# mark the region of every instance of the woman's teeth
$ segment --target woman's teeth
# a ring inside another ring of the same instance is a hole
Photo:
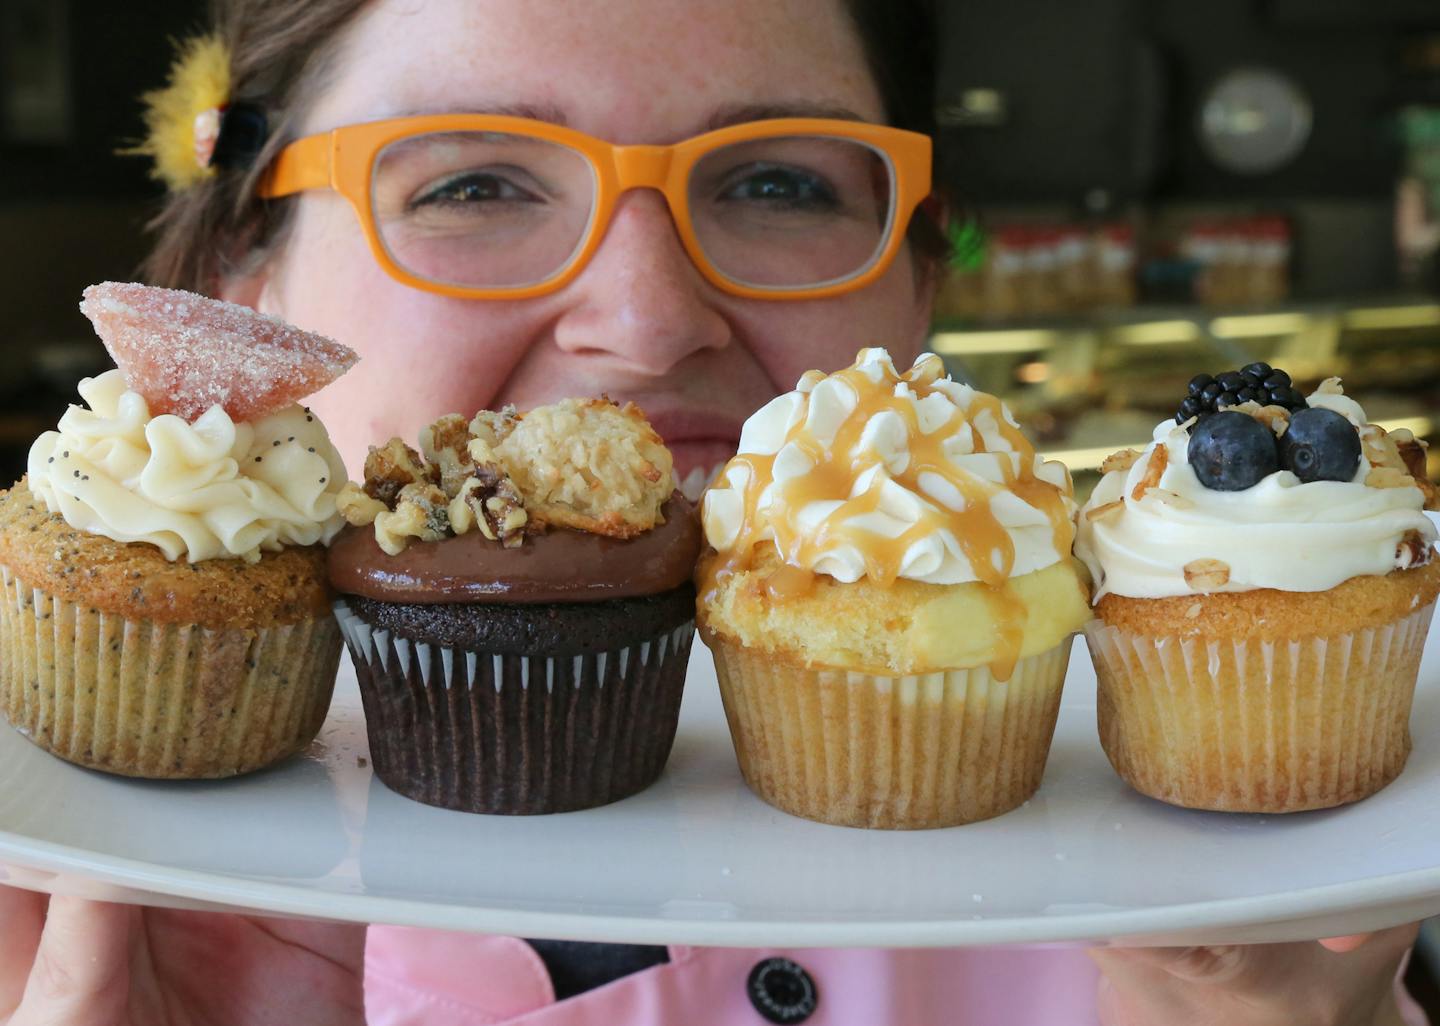
[[[722,462],[708,468],[702,467],[695,467],[680,481],[679,488],[686,497],[693,502],[698,500],[701,494],[709,483],[713,481],[723,470],[726,464]]]

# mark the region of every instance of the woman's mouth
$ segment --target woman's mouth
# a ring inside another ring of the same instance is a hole
[[[741,422],[728,417],[685,411],[652,414],[649,419],[674,457],[675,474],[681,490],[691,501],[696,500],[707,485],[718,475],[737,449]]]

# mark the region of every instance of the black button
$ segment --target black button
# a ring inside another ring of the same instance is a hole
[[[747,991],[753,1006],[769,1022],[786,1026],[803,1022],[813,1014],[817,1007],[818,995],[813,979],[802,967],[785,958],[773,957],[758,963],[752,970],[747,981]]]

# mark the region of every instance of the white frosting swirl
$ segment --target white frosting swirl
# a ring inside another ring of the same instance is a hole
[[[1429,546],[1437,539],[1434,527],[1423,511],[1423,495],[1418,487],[1371,487],[1365,483],[1372,467],[1363,455],[1353,480],[1302,482],[1288,470],[1275,471],[1247,490],[1230,492],[1206,489],[1188,463],[1189,431],[1170,420],[1155,427],[1153,442],[1127,471],[1112,471],[1101,478],[1080,516],[1074,552],[1088,565],[1096,585],[1095,601],[1110,593],[1141,599],[1188,595],[1204,591],[1240,591],[1266,588],[1296,592],[1323,592],[1355,576],[1382,575],[1411,565],[1410,555],[1400,544],[1413,531]],[[1349,419],[1358,429],[1367,426],[1364,411],[1354,400],[1336,392],[1309,396],[1309,405],[1331,409]],[[1218,560],[1228,568],[1228,582],[1218,586],[1201,580],[1192,588],[1183,569],[1198,560]],[[1157,483],[1134,498],[1159,450],[1165,451],[1166,466]],[[1093,518],[1090,513],[1117,502],[1123,504]]]
[[[781,560],[849,584],[867,575],[866,539],[873,539],[869,554],[902,536],[913,535],[899,557],[898,576],[930,584],[957,584],[995,577],[994,569],[978,575],[957,534],[960,513],[973,504],[985,505],[1013,547],[1012,578],[1047,567],[1069,556],[1069,529],[1059,533],[1048,512],[1019,497],[1010,484],[1019,477],[1044,483],[1035,489],[1067,525],[1075,510],[1068,474],[1061,464],[1042,461],[1018,432],[1009,411],[989,396],[944,377],[939,356],[923,355],[907,375],[898,375],[885,349],[862,350],[852,370],[826,376],[809,371],[792,392],[779,396],[749,418],[742,429],[738,455],[702,499],[702,520],[709,545],[723,553],[746,541],[747,508],[762,525],[748,541],[773,541]],[[787,487],[818,474],[831,482],[832,497],[807,501],[793,509],[786,500]],[[860,373],[886,400],[879,408],[863,408],[852,373]],[[961,481],[964,493],[945,475],[914,463],[917,448],[945,461],[949,477]],[[775,526],[778,520],[797,542],[785,547]],[[753,466],[769,463],[763,480],[753,479]],[[843,438],[853,440],[847,451],[836,450]]]
[[[321,423],[297,404],[252,424],[235,422],[217,405],[191,423],[171,414],[152,418],[144,397],[126,389],[121,372],[114,370],[80,383],[79,391],[89,408],[71,405],[55,431],[43,433],[31,447],[28,463],[29,488],[73,527],[121,542],[154,544],[172,561],[183,557],[193,562],[222,556],[256,562],[262,551],[329,541],[344,524],[335,507],[335,496],[347,480],[344,466]]]

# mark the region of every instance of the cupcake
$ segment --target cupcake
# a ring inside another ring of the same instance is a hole
[[[349,524],[330,552],[330,578],[342,598],[335,608],[356,666],[375,772],[394,792],[429,804],[476,813],[539,814],[595,807],[635,794],[658,778],[673,743],[694,626],[693,570],[701,542],[693,507],[675,488],[672,458],[637,407],[600,400],[569,400],[527,411],[444,416],[422,432],[420,453],[397,438],[369,452],[363,484],[348,485],[339,504]]]
[[[120,368],[79,383],[81,399],[30,448],[27,476],[0,497],[0,695],[7,720],[35,743],[69,762],[122,775],[168,779],[224,777],[258,769],[305,747],[318,732],[329,704],[342,643],[330,612],[324,545],[343,525],[334,505],[346,473],[320,422],[294,401],[342,374],[356,359],[348,349],[246,309],[182,292],[108,283],[87,289],[82,305]]]
[[[1040,459],[999,400],[948,379],[939,356],[926,355],[900,375],[883,349],[865,349],[850,368],[828,376],[814,371],[745,422],[737,455],[701,500],[707,550],[698,569],[698,623],[715,662],[730,729],[743,776],[760,798],[794,815],[840,825],[899,829],[941,827],[989,818],[1021,805],[1039,786],[1052,737],[1073,634],[1089,616],[1087,589],[1071,552],[1075,506],[1066,468]]]
[[[1219,377],[1198,376],[1176,419],[1159,424],[1147,449],[1113,455],[1080,518],[1076,551],[1094,575],[1096,620],[1085,631],[1098,674],[1098,720],[1102,744],[1116,771],[1138,791],[1172,804],[1199,809],[1276,813],[1337,806],[1373,794],[1400,774],[1410,749],[1408,718],[1421,655],[1440,581],[1440,567],[1432,560],[1435,531],[1422,509],[1434,492],[1424,474],[1424,447],[1407,433],[1383,431],[1331,378],[1307,399],[1293,389],[1285,372],[1257,364]]]

